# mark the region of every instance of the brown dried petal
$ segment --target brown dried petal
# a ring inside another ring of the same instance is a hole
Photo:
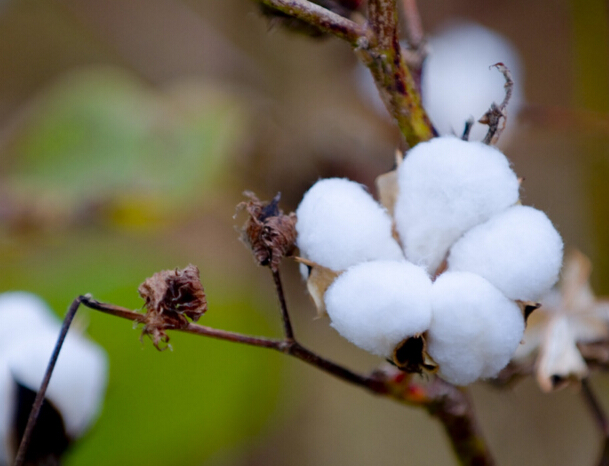
[[[273,271],[277,271],[279,264],[283,257],[291,255],[295,249],[296,235],[295,225],[296,217],[294,213],[285,216],[278,206],[280,197],[279,193],[271,202],[263,203],[251,192],[243,193],[249,197],[249,201],[240,203],[237,208],[247,210],[249,217],[242,230],[242,239],[251,249],[257,263],[264,266],[269,265]]]
[[[541,389],[546,392],[561,388],[572,382],[576,382],[588,376],[588,368],[577,347],[569,326],[568,320],[564,315],[551,320],[546,331],[537,362],[536,373],[537,380]]]

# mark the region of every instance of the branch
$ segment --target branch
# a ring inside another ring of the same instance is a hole
[[[605,413],[598,399],[594,393],[588,379],[583,379],[581,382],[581,391],[583,398],[590,410],[603,437],[601,447],[601,452],[600,457],[597,463],[600,466],[609,466],[609,422]]]
[[[287,341],[293,341],[294,339],[293,331],[288,311],[280,275],[278,270],[272,270],[272,273],[276,289],[276,291],[280,304],[282,314],[282,318],[284,326],[284,336]]]
[[[165,326],[162,330],[171,330],[209,337],[264,348],[269,348],[294,357],[340,379],[366,389],[374,394],[386,396],[407,405],[425,407],[430,414],[441,421],[456,453],[462,465],[494,465],[493,461],[478,427],[471,402],[464,392],[438,378],[434,378],[428,385],[415,382],[412,376],[393,368],[383,371],[377,371],[369,375],[358,374],[313,352],[287,336],[282,340],[251,336],[212,328],[192,323],[182,327]],[[146,315],[110,304],[101,303],[88,296],[80,296],[74,301],[73,306],[81,304],[96,310],[137,323],[146,324]]]
[[[397,0],[369,0],[368,5],[369,18],[367,25],[360,25],[307,0],[258,0],[263,4],[276,9],[288,15],[301,20],[350,43],[359,59],[371,72],[385,106],[397,123],[404,140],[411,147],[422,141],[429,140],[436,134],[422,105],[417,86],[402,56],[398,35],[398,19]]]
[[[398,35],[398,16],[396,0],[368,0],[369,23],[376,39],[369,48],[356,49],[356,53],[362,62],[368,67],[372,74],[382,99],[388,111],[395,119],[407,144],[412,147],[418,143],[432,138],[436,134],[422,105],[421,98],[414,80],[402,56]]]
[[[307,0],[258,0],[263,4],[315,26],[322,31],[332,34],[339,38],[347,41],[354,47],[365,46],[368,40],[368,32],[366,27],[352,21]]]
[[[466,392],[436,377],[428,389],[433,401],[426,406],[429,413],[439,419],[451,441],[452,447],[461,465],[494,465],[495,463],[487,447],[479,425],[478,425],[471,401]]]

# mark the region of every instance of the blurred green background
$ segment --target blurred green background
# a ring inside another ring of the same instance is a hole
[[[313,40],[270,27],[251,0],[110,0],[102,1],[2,0],[0,12],[0,290],[24,289],[38,293],[61,315],[75,296],[83,293],[133,309],[142,307],[136,287],[155,271],[194,264],[200,268],[210,307],[201,324],[248,333],[278,337],[282,330],[269,272],[256,267],[234,231],[244,218],[232,218],[246,188],[267,199],[281,190],[284,210],[294,209],[303,193],[319,176],[346,176],[371,186],[374,178],[392,167],[397,131],[370,108],[355,86],[355,60],[349,47],[335,40]],[[91,336],[108,350],[111,370],[106,403],[97,425],[73,450],[66,464],[181,465],[428,465],[455,464],[440,426],[423,412],[377,398],[273,352],[186,335],[171,334],[172,351],[158,352],[127,322],[85,310],[82,318]],[[519,120],[518,133],[506,150],[518,174],[525,177],[524,202],[547,211],[569,245],[583,250],[594,262],[593,285],[598,292],[609,295],[609,11],[604,0],[521,0],[491,3],[481,0],[420,1],[423,24],[429,33],[450,18],[473,19],[506,35],[520,49],[525,67],[525,91],[529,105]],[[512,389],[499,391],[482,384],[471,388],[481,421],[500,464],[555,465],[593,464],[601,440],[579,396],[571,390],[543,396],[531,379]],[[283,270],[297,337],[314,350],[361,371],[371,370],[379,361],[341,340],[324,320],[318,320],[292,261]],[[609,382],[600,375],[591,381],[605,404],[609,403]]]

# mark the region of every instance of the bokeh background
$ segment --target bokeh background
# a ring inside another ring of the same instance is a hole
[[[0,10],[0,290],[24,289],[41,294],[61,316],[74,297],[83,293],[136,310],[142,306],[136,287],[155,271],[197,264],[208,294],[209,310],[200,323],[232,330],[278,337],[282,328],[269,272],[256,267],[234,228],[244,220],[234,213],[242,191],[249,188],[266,200],[281,190],[284,210],[294,209],[305,190],[319,177],[345,176],[371,186],[375,177],[391,168],[398,139],[396,129],[372,108],[355,83],[356,60],[348,46],[336,40],[315,40],[270,26],[252,0],[2,0]],[[67,465],[344,465],[455,465],[441,426],[424,412],[379,399],[295,361],[269,351],[186,335],[171,335],[173,351],[157,352],[128,322],[84,310],[81,322],[109,354],[111,371],[106,402],[97,425],[71,452]],[[452,17],[474,20],[507,36],[523,55],[526,105],[506,151],[519,175],[525,177],[524,202],[547,211],[569,246],[581,249],[594,260],[593,285],[599,294],[609,294],[609,6],[605,0],[552,0],[489,2],[482,0],[428,0],[419,2],[424,28],[431,33]],[[500,464],[555,465],[594,464],[601,438],[580,396],[572,389],[544,396],[531,379],[501,391],[480,383],[471,389],[482,425]],[[360,371],[370,371],[379,361],[343,341],[315,312],[292,261],[282,267],[295,330],[301,341],[320,353]],[[591,380],[603,403],[609,408],[609,380],[600,374]]]

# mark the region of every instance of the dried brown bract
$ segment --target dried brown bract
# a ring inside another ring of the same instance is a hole
[[[327,315],[324,299],[325,292],[334,281],[342,272],[338,272],[320,265],[316,263],[300,257],[296,257],[295,260],[300,263],[306,265],[309,270],[309,274],[307,280],[307,289],[315,304],[317,309],[317,317],[323,317]]]
[[[279,264],[283,257],[291,255],[295,249],[296,233],[295,229],[296,217],[294,213],[285,216],[278,205],[280,193],[271,201],[263,204],[252,192],[243,193],[251,200],[240,203],[236,208],[247,210],[249,217],[242,230],[241,238],[251,249],[257,263],[264,266],[268,265],[275,273],[278,269]]]
[[[195,322],[206,312],[207,308],[206,294],[200,280],[198,268],[192,264],[181,270],[166,270],[156,273],[141,284],[138,289],[140,296],[144,299],[147,312],[142,320],[144,324],[143,335],[150,335],[155,346],[159,349],[159,343],[167,343],[169,339],[164,329],[185,328],[188,324],[188,318]]]
[[[408,373],[416,373],[420,374],[424,372],[434,373],[438,370],[438,366],[427,353],[426,335],[422,334],[407,338],[398,344],[394,350],[390,362],[400,369]]]

